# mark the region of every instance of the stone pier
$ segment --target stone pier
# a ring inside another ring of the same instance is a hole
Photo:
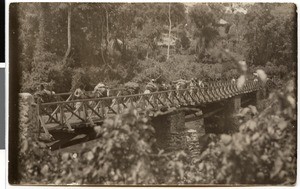
[[[28,93],[20,93],[19,96],[19,137],[21,140],[25,138],[25,139],[29,137],[37,138],[38,137],[39,127],[39,123],[37,113],[38,109],[37,105],[34,101],[34,99],[32,95]]]
[[[161,115],[156,117],[153,117],[151,121],[155,129],[155,136],[157,140],[157,147],[166,151],[170,151],[185,150],[187,146],[187,144],[184,124],[185,126],[185,113],[182,111],[175,111],[173,112],[165,115]]]
[[[239,125],[238,120],[235,115],[237,114],[241,107],[241,96],[235,96],[229,99],[225,102],[225,108],[223,112],[224,114],[224,124],[226,128],[225,132],[228,133],[226,132],[238,131],[238,127]]]

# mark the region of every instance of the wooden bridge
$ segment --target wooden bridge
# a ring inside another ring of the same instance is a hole
[[[170,108],[209,106],[226,100],[227,99],[232,99],[237,96],[241,96],[258,91],[262,86],[260,82],[254,81],[247,81],[241,89],[238,88],[236,84],[229,81],[224,82],[211,83],[206,87],[199,87],[176,90],[171,90],[155,92],[148,94],[144,94],[122,95],[121,90],[117,90],[114,92],[115,96],[100,98],[79,99],[75,100],[72,99],[73,95],[72,93],[68,93],[56,94],[59,97],[57,102],[38,102],[38,117],[40,124],[46,133],[48,133],[48,129],[59,127],[65,127],[71,132],[76,125],[87,124],[93,125],[98,122],[102,122],[106,118],[123,112],[127,108],[132,107],[136,109],[141,113],[148,111],[164,111]]]

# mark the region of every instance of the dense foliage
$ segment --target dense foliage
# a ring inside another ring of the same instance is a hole
[[[296,58],[296,20],[295,4],[213,4],[204,4],[174,3],[170,5],[166,3],[128,3],[124,4],[116,3],[112,4],[54,3],[23,3],[11,5],[11,8],[18,8],[19,31],[18,41],[20,53],[15,55],[19,57],[22,73],[21,91],[33,92],[37,84],[44,82],[52,83],[55,92],[65,92],[72,89],[77,85],[82,85],[88,88],[100,82],[125,83],[132,80],[141,81],[154,77],[159,77],[163,80],[169,81],[183,77],[197,77],[214,79],[238,77],[233,63],[239,60],[246,60],[250,68],[267,67],[267,71],[270,77],[281,77],[287,74],[290,68],[295,68]],[[170,44],[169,54],[167,48]]]
[[[72,183],[79,184],[145,184],[168,183],[175,183],[183,178],[183,160],[186,155],[182,152],[171,154],[167,154],[154,148],[155,139],[153,135],[154,131],[153,127],[148,124],[145,116],[139,116],[136,110],[129,110],[123,114],[115,117],[116,118],[107,119],[103,125],[95,127],[95,132],[101,136],[95,143],[92,148],[82,146],[78,153],[62,153],[52,152],[42,143],[30,138],[22,141],[20,152],[20,179],[21,183],[31,184],[38,183],[68,184]]]
[[[268,99],[271,103],[265,110],[258,114],[256,108],[252,106],[242,109],[238,115],[243,123],[239,126],[239,132],[229,135],[224,134],[218,139],[209,144],[208,149],[203,152],[200,157],[195,160],[196,164],[189,175],[190,182],[213,183],[248,184],[294,184],[296,180],[296,143],[297,137],[295,91],[295,82],[290,80],[284,90],[273,92]]]

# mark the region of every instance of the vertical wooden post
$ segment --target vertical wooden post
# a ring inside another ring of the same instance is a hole
[[[61,104],[60,109],[60,120],[62,127],[64,123],[63,119],[64,117],[63,113],[64,115],[63,108],[64,104]]]
[[[38,122],[37,127],[38,135],[36,136],[40,136],[40,134],[41,124],[42,124],[39,119],[40,115],[40,107],[41,101],[39,97],[37,100],[37,110]]]
[[[85,103],[86,102],[82,102],[83,112],[84,120],[87,121],[87,115],[88,117],[87,112],[87,111]]]

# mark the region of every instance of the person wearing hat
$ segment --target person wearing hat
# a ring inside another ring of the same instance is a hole
[[[84,93],[84,91],[80,88],[82,87],[79,87],[75,90],[74,95],[76,99],[81,99],[83,97]]]
[[[54,95],[55,93],[54,91],[50,91],[45,88],[44,84],[40,84],[38,88],[37,92],[34,93],[34,95],[40,98],[42,102],[49,102],[51,98],[51,95]]]
[[[74,93],[75,100],[82,99],[84,98],[84,94],[85,92],[82,88],[82,86],[80,86],[74,91],[73,95]],[[73,112],[78,112],[79,116],[81,115],[82,107],[82,102],[76,102],[75,105],[75,111]]]
[[[106,97],[108,96],[108,92],[107,87],[104,83],[101,82],[97,84],[94,89],[92,93],[93,93],[94,95],[95,93],[98,98],[102,97]]]
[[[181,78],[178,80],[173,82],[177,83],[176,84],[176,90],[183,89],[185,89],[187,86],[187,81]]]
[[[147,90],[148,94],[150,92],[154,92],[158,91],[158,87],[157,84],[156,84],[154,79],[151,79],[149,83],[147,83],[145,93]]]

